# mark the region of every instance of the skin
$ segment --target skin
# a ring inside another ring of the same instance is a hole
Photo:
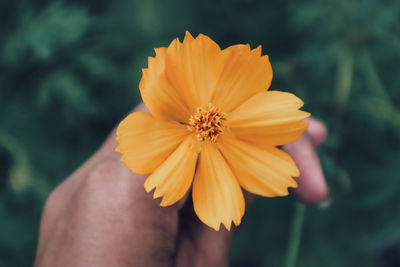
[[[146,176],[134,174],[120,161],[120,154],[115,152],[115,129],[95,154],[51,193],[45,205],[42,217],[38,249],[35,267],[71,266],[80,267],[94,266],[98,267],[111,266],[121,267],[128,266],[209,266],[228,266],[228,255],[234,229],[229,232],[223,226],[218,232],[202,224],[194,214],[189,194],[176,204],[165,208],[159,207],[159,200],[154,200],[151,193],[146,193],[143,187]],[[326,135],[326,128],[320,121],[309,119],[309,127],[300,139],[283,147],[293,158],[300,169],[301,177],[297,179],[299,187],[291,192],[300,200],[309,203],[318,203],[326,200],[329,194],[315,148],[324,142]],[[245,191],[246,207],[249,207],[256,197]],[[135,111],[145,111],[145,106],[139,105]]]

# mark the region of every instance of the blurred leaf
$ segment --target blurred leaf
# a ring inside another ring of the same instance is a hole
[[[54,105],[66,105],[68,109],[82,114],[89,113],[93,113],[95,110],[93,105],[87,93],[87,88],[74,76],[68,73],[64,72],[55,72],[50,77],[46,78],[39,88],[40,88],[39,93],[37,97],[37,104],[40,109],[50,108]]]
[[[15,64],[29,52],[32,52],[35,58],[39,60],[48,60],[53,57],[56,50],[64,46],[71,45],[79,40],[87,30],[92,20],[89,16],[86,8],[75,6],[65,5],[60,1],[56,1],[37,14],[31,12],[23,14],[20,20],[18,28],[7,40],[4,46],[3,55],[4,59],[8,62]]]

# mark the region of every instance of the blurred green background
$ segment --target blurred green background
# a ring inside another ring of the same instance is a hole
[[[271,89],[295,92],[305,101],[305,109],[326,123],[329,129],[328,141],[319,151],[330,190],[330,201],[321,205],[307,207],[305,221],[297,266],[390,266],[400,266],[400,68],[400,2],[396,0],[265,1],[253,0],[178,1],[164,0],[84,0],[57,1],[45,0],[2,0],[0,6],[0,266],[31,266],[34,259],[42,206],[49,193],[99,147],[110,130],[140,99],[138,88],[142,68],[147,65],[147,56],[154,56],[153,47],[167,46],[174,37],[183,37],[185,30],[208,35],[223,47],[238,43],[250,43],[252,47],[262,44],[264,54],[269,54],[275,74]],[[294,202],[291,198],[279,199],[262,199],[247,213],[234,240],[231,256],[232,266],[283,266]]]

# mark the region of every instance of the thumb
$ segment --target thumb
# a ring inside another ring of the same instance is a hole
[[[218,232],[202,223],[197,217],[193,209],[191,201],[188,201],[188,204],[181,210],[180,233],[178,238],[176,260],[175,266],[179,267],[190,266],[196,267],[205,266],[211,267],[215,266],[222,267],[228,266],[228,261],[229,251],[233,233],[227,230],[223,226]]]
[[[201,267],[205,266],[210,267],[225,267],[229,265],[229,252],[235,228],[233,225],[230,232],[223,227],[222,226],[218,232],[207,226],[198,219],[193,209],[192,201],[190,199],[180,212],[180,232],[178,237],[177,246],[176,265],[174,266],[181,267],[186,266]],[[245,191],[243,191],[245,199],[246,207],[249,208],[256,198],[256,196]]]

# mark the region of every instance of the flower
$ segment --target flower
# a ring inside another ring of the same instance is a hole
[[[219,230],[221,222],[229,231],[232,223],[239,225],[245,209],[245,203],[241,187],[254,194],[269,197],[284,196],[288,194],[288,187],[298,187],[293,177],[299,177],[299,171],[291,157],[277,147],[292,142],[301,136],[308,124],[302,121],[310,114],[299,110],[304,103],[290,92],[268,91],[272,78],[272,71],[268,56],[261,56],[261,45],[252,51],[248,45],[234,45],[223,50],[207,36],[201,34],[195,39],[187,31],[182,44],[177,38],[167,47],[155,49],[156,56],[148,58],[148,68],[143,70],[143,75],[139,86],[143,102],[151,113],[135,112],[127,116],[118,126],[116,139],[119,144],[116,150],[122,154],[121,161],[132,171],[139,174],[150,174],[144,185],[147,192],[154,190],[154,198],[162,197],[161,206],[172,205],[178,201],[192,188],[193,207],[199,219],[210,227]]]

